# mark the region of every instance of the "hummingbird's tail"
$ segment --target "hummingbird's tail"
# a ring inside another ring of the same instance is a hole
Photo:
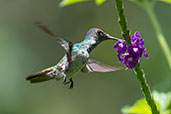
[[[53,72],[51,69],[46,69],[44,70],[43,70],[39,72],[29,75],[26,77],[26,80],[30,81],[30,83],[36,83],[40,82],[47,81],[54,78],[54,76],[50,74]],[[52,71],[52,72],[51,73],[51,71]]]

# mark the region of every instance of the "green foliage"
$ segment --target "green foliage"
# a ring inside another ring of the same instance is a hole
[[[153,92],[153,93],[155,100],[159,102],[161,114],[171,114],[171,92],[167,93],[159,93],[156,91]]]
[[[66,6],[77,3],[87,1],[89,0],[63,0],[59,5],[62,7]]]
[[[171,92],[169,93],[159,93],[156,91],[154,91],[153,94],[154,98],[158,108],[159,109],[161,114],[171,114]],[[127,114],[152,114],[150,108],[145,99],[146,98],[142,98],[142,99],[136,101],[136,103],[132,106],[126,106],[122,108],[122,113]]]
[[[150,108],[145,99],[146,98],[142,98],[142,99],[136,101],[136,103],[132,106],[126,106],[123,108],[122,109],[122,113],[132,114],[136,113],[143,114],[151,114],[151,112]]]
[[[171,4],[171,0],[160,0],[160,1]]]
[[[59,5],[62,7],[66,6],[77,3],[82,2],[89,1],[91,0],[62,0],[62,1]],[[95,0],[96,5],[101,5],[102,4],[107,0]]]
[[[95,0],[96,4],[97,5],[101,5],[102,4],[107,0]]]

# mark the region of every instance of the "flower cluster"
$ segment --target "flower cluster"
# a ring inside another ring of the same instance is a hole
[[[118,40],[116,43],[113,47],[117,50],[117,54],[119,61],[120,62],[124,63],[128,68],[134,68],[138,62],[139,58],[142,57],[143,52],[145,57],[146,56],[147,59],[148,57],[148,55],[144,47],[144,39],[142,39],[141,35],[137,32],[136,32],[131,36],[131,40],[132,44],[128,46],[127,46],[125,42],[121,40]]]

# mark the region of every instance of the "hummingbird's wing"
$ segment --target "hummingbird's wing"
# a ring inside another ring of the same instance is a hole
[[[94,60],[90,58],[89,58],[85,66],[81,71],[85,73],[92,72],[109,72],[119,70],[123,68],[121,68],[114,67],[104,64],[101,63],[101,62]]]
[[[44,31],[50,35],[56,37],[59,44],[61,44],[61,46],[65,49],[67,57],[67,59],[70,66],[71,63],[71,59],[72,61],[71,57],[71,53],[73,45],[73,43],[69,41],[59,37],[55,34],[45,25],[39,22],[37,22],[36,25]]]
[[[73,45],[72,42],[65,40],[61,38],[58,38],[58,41],[65,50],[66,51],[67,59],[67,60],[70,66],[71,62],[72,59],[71,58],[72,55],[71,54]]]

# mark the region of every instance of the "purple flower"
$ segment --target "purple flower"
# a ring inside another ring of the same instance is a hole
[[[144,51],[144,57],[145,55],[147,59],[148,57],[148,55],[145,49]]]
[[[129,46],[128,49],[128,53],[131,55],[133,55],[138,58],[142,56],[143,49],[142,51],[141,47],[140,49],[138,45],[134,44],[133,44]]]
[[[137,32],[135,32],[131,37],[131,39],[132,43],[136,43],[140,41],[138,40],[142,38],[140,34]]]
[[[141,38],[141,40],[140,38],[138,44],[140,48],[144,48],[144,39]]]
[[[134,68],[138,62],[138,58],[132,55],[126,55],[123,60],[123,63],[129,68]]]
[[[128,53],[130,50],[130,53],[136,54],[137,57],[141,57],[143,52],[145,53],[143,54],[147,57],[145,58],[148,58],[148,55],[146,51],[145,52],[144,43],[144,38],[143,40],[140,34],[141,33],[136,32],[131,36],[131,39],[132,43],[131,48],[129,45],[130,49],[128,47]]]
[[[113,47],[117,50],[118,54],[119,55],[124,54],[126,52],[127,48],[126,43],[121,40],[118,40],[114,46]]]
[[[131,37],[131,42],[132,44],[128,46],[127,46],[125,42],[121,40],[118,40],[114,46],[113,47],[117,50],[117,54],[119,61],[120,62],[124,63],[128,68],[134,68],[138,62],[139,58],[142,57],[143,52],[145,57],[146,56],[147,59],[148,57],[148,55],[144,47],[144,39],[142,39],[141,35],[137,32],[135,32]],[[127,52],[129,53],[126,53]]]
[[[123,59],[122,55],[117,54],[119,61],[120,64],[123,60]]]

